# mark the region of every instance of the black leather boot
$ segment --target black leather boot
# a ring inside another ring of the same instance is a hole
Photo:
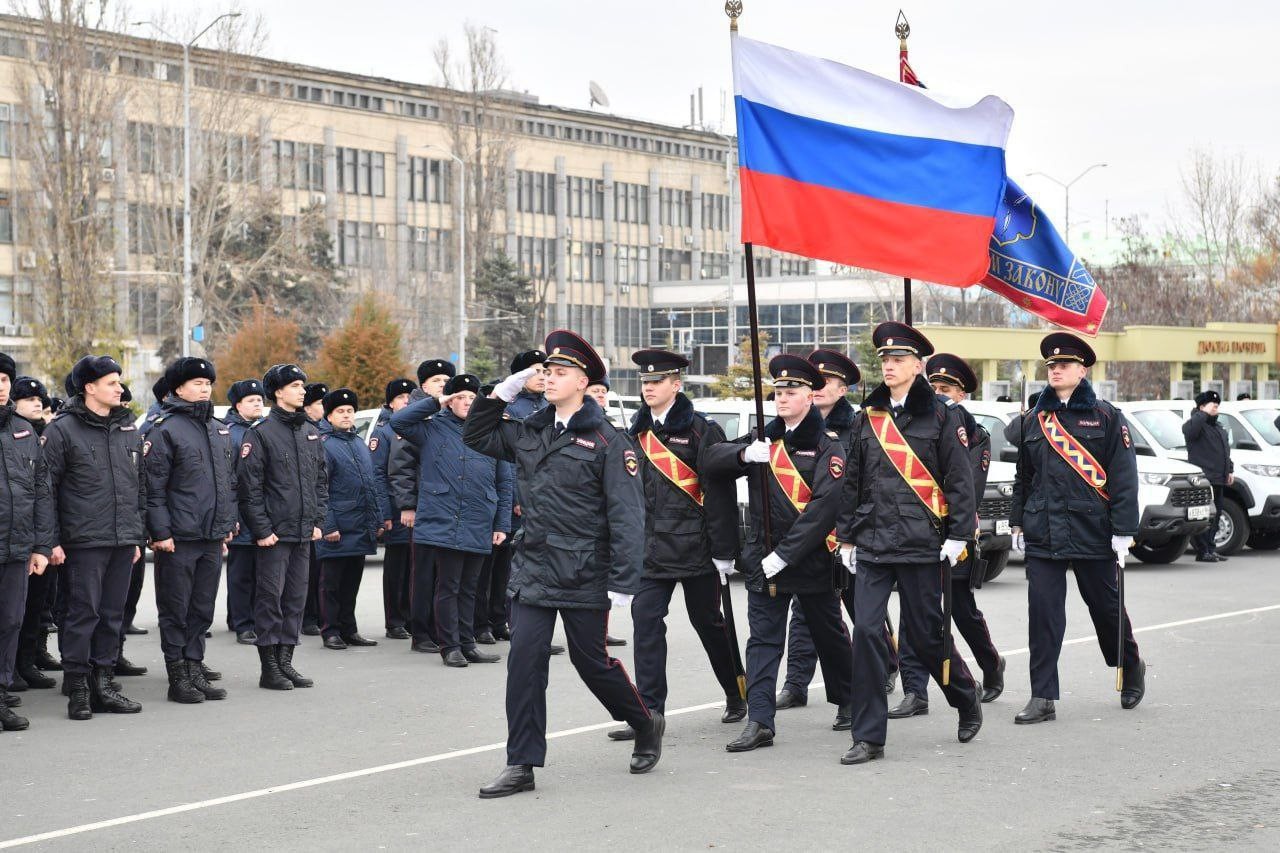
[[[1054,700],[1041,698],[1032,698],[1023,709],[1015,717],[1015,724],[1033,724],[1056,719]]]
[[[501,641],[509,641],[511,637],[509,629],[504,625],[499,625],[492,628],[492,633],[495,639]]]
[[[68,705],[68,719],[80,721],[92,719],[88,673],[67,673],[64,677],[64,691],[69,698]]]
[[[741,698],[737,693],[726,697],[726,706],[721,718],[721,722],[728,724],[739,722],[745,719],[748,710],[746,700]]]
[[[103,667],[94,667],[91,674],[90,687],[90,708],[96,713],[103,712],[121,714],[130,714],[139,713],[142,709],[141,704],[124,697],[113,685],[111,668]]]
[[[186,665],[190,685],[207,700],[221,700],[226,698],[227,690],[211,686],[207,678],[201,661],[195,661],[187,660]]]
[[[1121,695],[1121,705],[1123,709],[1129,710],[1135,708],[1142,700],[1145,694],[1145,676],[1146,666],[1145,661],[1140,660],[1136,672],[1129,670],[1125,670],[1123,689]]]
[[[1004,687],[1004,675],[1006,667],[1006,659],[1001,656],[997,669],[994,673],[984,673],[982,703],[992,702],[1002,694]]]
[[[35,651],[35,663],[36,667],[43,671],[63,671],[63,667],[60,661],[49,653],[48,648],[48,633],[42,631],[39,636],[37,647]]]
[[[222,679],[222,673],[211,669],[202,661],[198,661],[197,664],[206,681],[212,682],[217,681]]]
[[[971,708],[959,711],[957,736],[960,743],[968,743],[975,738],[982,726],[983,720],[981,696],[977,696]]]
[[[12,694],[8,693],[4,686],[0,684],[0,704],[7,708],[18,707],[22,705],[22,699]]]
[[[192,685],[185,661],[166,661],[166,667],[169,683],[167,697],[169,701],[184,704],[195,704],[203,702],[205,698],[203,694]]]
[[[282,674],[276,654],[277,646],[258,646],[261,669],[259,687],[274,690],[291,690],[294,686],[292,682]]]
[[[840,760],[842,765],[853,765],[866,763],[882,758],[884,754],[884,746],[862,741],[855,740],[852,747],[844,753]]]
[[[630,764],[630,773],[635,774],[648,773],[658,762],[662,753],[662,741],[665,730],[665,717],[660,713],[653,711],[647,725],[637,729],[636,737]]]
[[[775,700],[775,710],[782,710],[792,708],[803,707],[807,705],[807,697],[794,692],[785,687],[777,696]]]
[[[510,765],[505,767],[501,774],[490,783],[479,790],[479,797],[484,799],[506,797],[517,793],[534,790],[535,786],[533,769],[531,765]]]
[[[309,688],[314,686],[314,681],[300,674],[292,665],[293,656],[296,646],[288,644],[276,645],[276,656],[281,674],[297,688]]]
[[[342,637],[343,641],[349,646],[356,647],[373,647],[378,645],[377,641],[368,639],[356,632]]]
[[[16,664],[16,674],[20,676],[31,689],[51,689],[57,687],[57,680],[42,673],[35,663],[34,655],[29,652],[19,654]]]
[[[893,693],[896,687],[899,671],[895,669],[889,672],[886,677],[883,687],[884,693],[888,695]]]
[[[482,652],[477,649],[463,649],[462,653],[465,659],[470,663],[474,663],[478,664],[485,663],[495,663],[501,660],[500,655]]]
[[[833,731],[849,731],[852,727],[852,707],[851,702],[838,706],[837,713],[832,725]]]
[[[612,730],[607,732],[607,737],[612,740],[617,741],[630,741],[635,739],[636,733],[634,729],[628,724],[619,729]]]
[[[774,737],[774,732],[757,722],[749,721],[738,738],[726,745],[726,751],[735,753],[750,751],[763,747],[772,746]]]
[[[131,677],[145,675],[148,671],[148,667],[136,665],[129,661],[123,654],[123,647],[122,645],[121,652],[117,657],[116,663],[112,670],[114,675]]]
[[[442,654],[443,663],[448,667],[462,668],[469,665],[466,657],[464,657],[461,651],[456,648]]]
[[[29,688],[27,683],[18,670],[16,668],[12,675],[11,680],[8,685],[8,689],[15,693],[22,692],[26,692]]]
[[[7,731],[19,731],[26,730],[29,726],[29,720],[17,714],[1,701],[0,704],[0,730]]]
[[[900,703],[895,707],[889,710],[887,716],[892,719],[906,718],[919,715],[927,715],[929,711],[929,704],[927,699],[922,699],[914,693],[906,693]]]
[[[497,640],[491,631],[485,630],[476,633],[475,640],[478,644],[491,645],[496,644]]]

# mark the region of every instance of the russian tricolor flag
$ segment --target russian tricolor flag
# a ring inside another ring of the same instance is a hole
[[[943,284],[966,286],[982,281],[989,267],[988,249],[1006,177],[1004,151],[1013,116],[1012,108],[992,95],[961,109],[943,104],[932,93],[847,66],[735,35],[732,40],[743,218],[742,240],[805,256]]]

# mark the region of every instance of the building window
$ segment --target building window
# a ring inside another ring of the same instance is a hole
[[[410,176],[409,201],[451,204],[451,171],[452,163],[448,161],[415,157],[411,157],[409,162]]]
[[[556,211],[555,200],[555,173],[519,171],[517,175],[517,196],[519,212],[546,214],[554,215]]]
[[[385,157],[384,153],[350,148],[336,148],[336,158],[339,165],[337,191],[345,193],[381,197],[385,196]]]
[[[12,107],[8,104],[0,104],[0,157],[10,157],[12,150]]]
[[[0,192],[0,243],[13,243],[13,228],[12,211],[9,192]]]
[[[32,285],[30,280],[8,276],[0,276],[0,325],[15,326],[30,323],[33,319]]]

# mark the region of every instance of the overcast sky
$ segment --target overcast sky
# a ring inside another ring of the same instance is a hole
[[[1240,154],[1274,177],[1280,162],[1280,65],[1276,58],[1280,5],[1273,2],[1202,3],[1177,0],[1075,0],[1071,3],[902,0],[912,26],[911,63],[926,85],[952,94],[999,94],[1016,113],[1008,151],[1008,170],[1062,227],[1062,190],[1028,172],[1044,171],[1066,182],[1097,161],[1110,164],[1081,181],[1072,191],[1073,229],[1101,228],[1107,202],[1111,216],[1146,215],[1158,224],[1178,199],[1179,170],[1192,147],[1209,147],[1222,156]],[[207,18],[234,6],[262,16],[269,32],[268,55],[286,60],[415,82],[438,83],[430,49],[443,36],[460,43],[465,21],[493,27],[510,69],[510,86],[537,94],[544,103],[586,108],[589,80],[599,81],[611,100],[610,112],[676,124],[689,122],[689,93],[703,86],[707,123],[720,124],[722,91],[728,100],[724,129],[732,132],[732,99],[728,33],[722,0],[449,0],[231,0],[224,6],[201,0]],[[897,47],[892,27],[901,2],[832,0],[746,0],[741,33],[897,78]],[[140,18],[156,9],[185,10],[191,5],[177,0],[131,0]]]

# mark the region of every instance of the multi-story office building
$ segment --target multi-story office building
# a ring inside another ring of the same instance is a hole
[[[228,192],[256,191],[271,194],[286,217],[319,206],[348,289],[385,292],[400,310],[413,357],[456,353],[458,337],[457,234],[463,216],[462,177],[449,154],[452,127],[475,122],[470,93],[197,49],[192,52],[193,126],[201,127],[218,66],[223,96],[228,78],[236,85],[235,128],[218,136]],[[652,290],[658,283],[723,278],[742,256],[735,249],[737,215],[731,189],[736,153],[732,137],[589,111],[545,105],[529,94],[502,92],[486,96],[485,132],[509,151],[499,169],[503,192],[494,193],[490,249],[503,251],[532,279],[545,315],[540,330],[562,326],[578,329],[596,344],[624,384],[634,379],[627,353],[651,343]],[[148,270],[152,246],[139,185],[181,185],[181,122],[182,46],[123,35],[111,38],[111,58],[100,71],[126,82],[112,138],[103,151],[103,215],[112,216],[118,328],[135,382],[158,372],[157,341],[179,321],[173,280],[129,273]],[[0,349],[24,354],[41,316],[29,274],[35,263],[21,209],[10,205],[26,167],[12,144],[15,123],[21,120],[23,66],[40,58],[40,37],[29,20],[0,15]],[[766,275],[811,275],[814,262],[761,249],[756,258]],[[472,319],[493,319],[471,292],[467,312]],[[210,135],[195,133],[195,162]]]

